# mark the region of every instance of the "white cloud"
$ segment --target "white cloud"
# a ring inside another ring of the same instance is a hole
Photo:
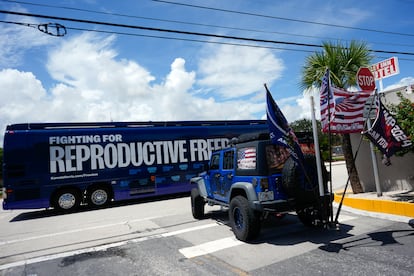
[[[6,24],[2,24],[0,31],[0,67],[13,67],[22,63],[24,56],[26,50],[35,48],[39,49],[42,47],[53,44],[57,39],[51,36],[38,31],[35,25],[39,22],[33,18],[28,21],[23,21],[32,23],[33,28],[21,25]],[[4,20],[14,22],[22,22],[20,17],[12,15],[7,15]],[[14,11],[25,12],[28,11],[17,6],[14,7]]]
[[[2,100],[0,104],[0,121],[3,128],[5,125],[16,121],[21,122],[31,119],[32,120],[45,119],[43,110],[44,106],[39,105],[40,102],[45,103],[48,101],[46,92],[41,83],[31,72],[20,72],[14,69],[4,69],[0,71],[0,95]]]
[[[3,130],[6,125],[12,123],[35,122],[115,121],[199,120],[255,119],[265,112],[264,95],[253,100],[247,97],[225,101],[219,101],[216,96],[196,92],[194,87],[197,82],[196,72],[186,70],[184,58],[177,58],[172,62],[169,73],[160,82],[147,70],[135,61],[119,58],[114,46],[116,40],[114,36],[104,37],[87,34],[83,34],[61,41],[49,54],[46,67],[55,84],[49,90],[33,73],[10,69],[0,70],[0,96],[3,100],[0,104],[0,126]],[[260,52],[252,55],[246,52],[245,67],[239,64],[241,71],[248,72],[257,63],[254,58],[263,56],[263,68],[250,74],[242,74],[247,80],[244,92],[238,95],[250,94],[249,89],[262,89],[264,80],[259,71],[268,73],[267,77],[273,79],[270,75],[269,63],[278,62],[269,52]],[[229,88],[231,83],[227,82],[219,89]],[[213,64],[204,57],[203,62]],[[253,87],[256,82],[258,88]],[[239,52],[240,56],[245,52]],[[1,140],[4,131],[0,135]]]
[[[114,36],[103,38],[87,34],[83,34],[65,42],[58,48],[51,52],[47,65],[50,74],[56,80],[74,87],[78,88],[83,98],[87,98],[100,100],[109,97],[118,101],[129,101],[131,97],[142,97],[149,93],[148,88],[149,83],[155,79],[147,70],[135,62],[126,60],[117,60],[118,54],[111,47],[115,40]]]
[[[412,85],[414,84],[414,77],[407,77],[400,79],[398,82],[388,86],[384,88],[384,91],[393,89],[398,88],[405,86]]]
[[[313,96],[314,104],[314,110],[316,119],[320,119],[319,95],[315,93],[310,94],[306,93],[296,97],[287,98],[280,101],[276,101],[286,118],[288,122],[292,122],[303,119],[311,119],[311,103],[310,96]]]
[[[210,50],[199,62],[199,70],[201,77],[198,83],[203,86],[214,88],[224,99],[236,98],[248,95],[258,91],[263,91],[263,83],[271,84],[274,81],[279,78],[284,68],[283,62],[274,56],[269,49],[241,47],[227,45],[223,45],[218,47],[216,46],[207,48]]]

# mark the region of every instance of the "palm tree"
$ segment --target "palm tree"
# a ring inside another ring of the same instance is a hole
[[[356,75],[359,68],[368,66],[373,58],[366,44],[362,42],[352,41],[347,45],[342,45],[339,43],[323,42],[323,51],[314,53],[307,57],[303,71],[301,83],[303,88],[309,89],[315,86],[320,87],[322,78],[327,68],[329,68],[332,84],[340,88],[347,88],[351,86],[355,86],[357,83]],[[361,193],[363,191],[353,157],[351,141],[349,134],[343,134],[342,140],[342,144],[346,165],[352,188],[354,193]]]

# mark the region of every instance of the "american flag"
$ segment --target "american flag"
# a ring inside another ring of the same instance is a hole
[[[330,74],[329,69],[326,69],[326,71],[322,80],[322,82],[320,92],[320,103],[321,121],[322,131],[324,132],[328,132],[329,130],[329,122],[332,118],[331,117],[334,110],[335,105],[330,84]],[[329,105],[329,110],[328,107],[328,103]]]
[[[243,148],[239,150],[238,159],[238,169],[255,169],[256,167],[256,148]]]
[[[255,148],[247,148],[243,150],[242,149],[240,156],[241,159],[248,159],[252,158],[255,159],[256,157],[256,152]]]
[[[340,133],[353,133],[362,131],[364,128],[364,119],[363,114],[364,106],[371,93],[364,91],[352,92],[332,86],[330,85],[329,72],[328,68],[322,80],[322,82],[320,94],[321,122],[323,132]],[[328,107],[328,102],[329,104],[329,110]]]
[[[334,106],[334,112],[331,119],[331,132],[336,133],[353,133],[362,131],[364,127],[365,118],[363,116],[363,112],[365,104],[367,100],[371,94],[364,91],[352,92],[337,88],[333,87],[331,88],[334,95],[335,108]]]

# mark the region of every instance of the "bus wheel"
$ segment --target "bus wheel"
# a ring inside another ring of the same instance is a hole
[[[88,204],[93,206],[96,207],[100,207],[104,206],[109,203],[110,198],[109,193],[107,189],[102,187],[95,187],[91,189],[88,194]]]
[[[53,199],[53,205],[58,211],[69,212],[75,211],[79,206],[80,204],[80,195],[78,191],[74,189],[62,189],[56,193]]]

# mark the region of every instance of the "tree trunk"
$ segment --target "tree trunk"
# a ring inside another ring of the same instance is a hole
[[[350,136],[349,134],[343,134],[342,146],[347,169],[350,180],[351,186],[354,194],[361,193],[363,192],[363,189],[359,179],[359,176],[355,165]]]

